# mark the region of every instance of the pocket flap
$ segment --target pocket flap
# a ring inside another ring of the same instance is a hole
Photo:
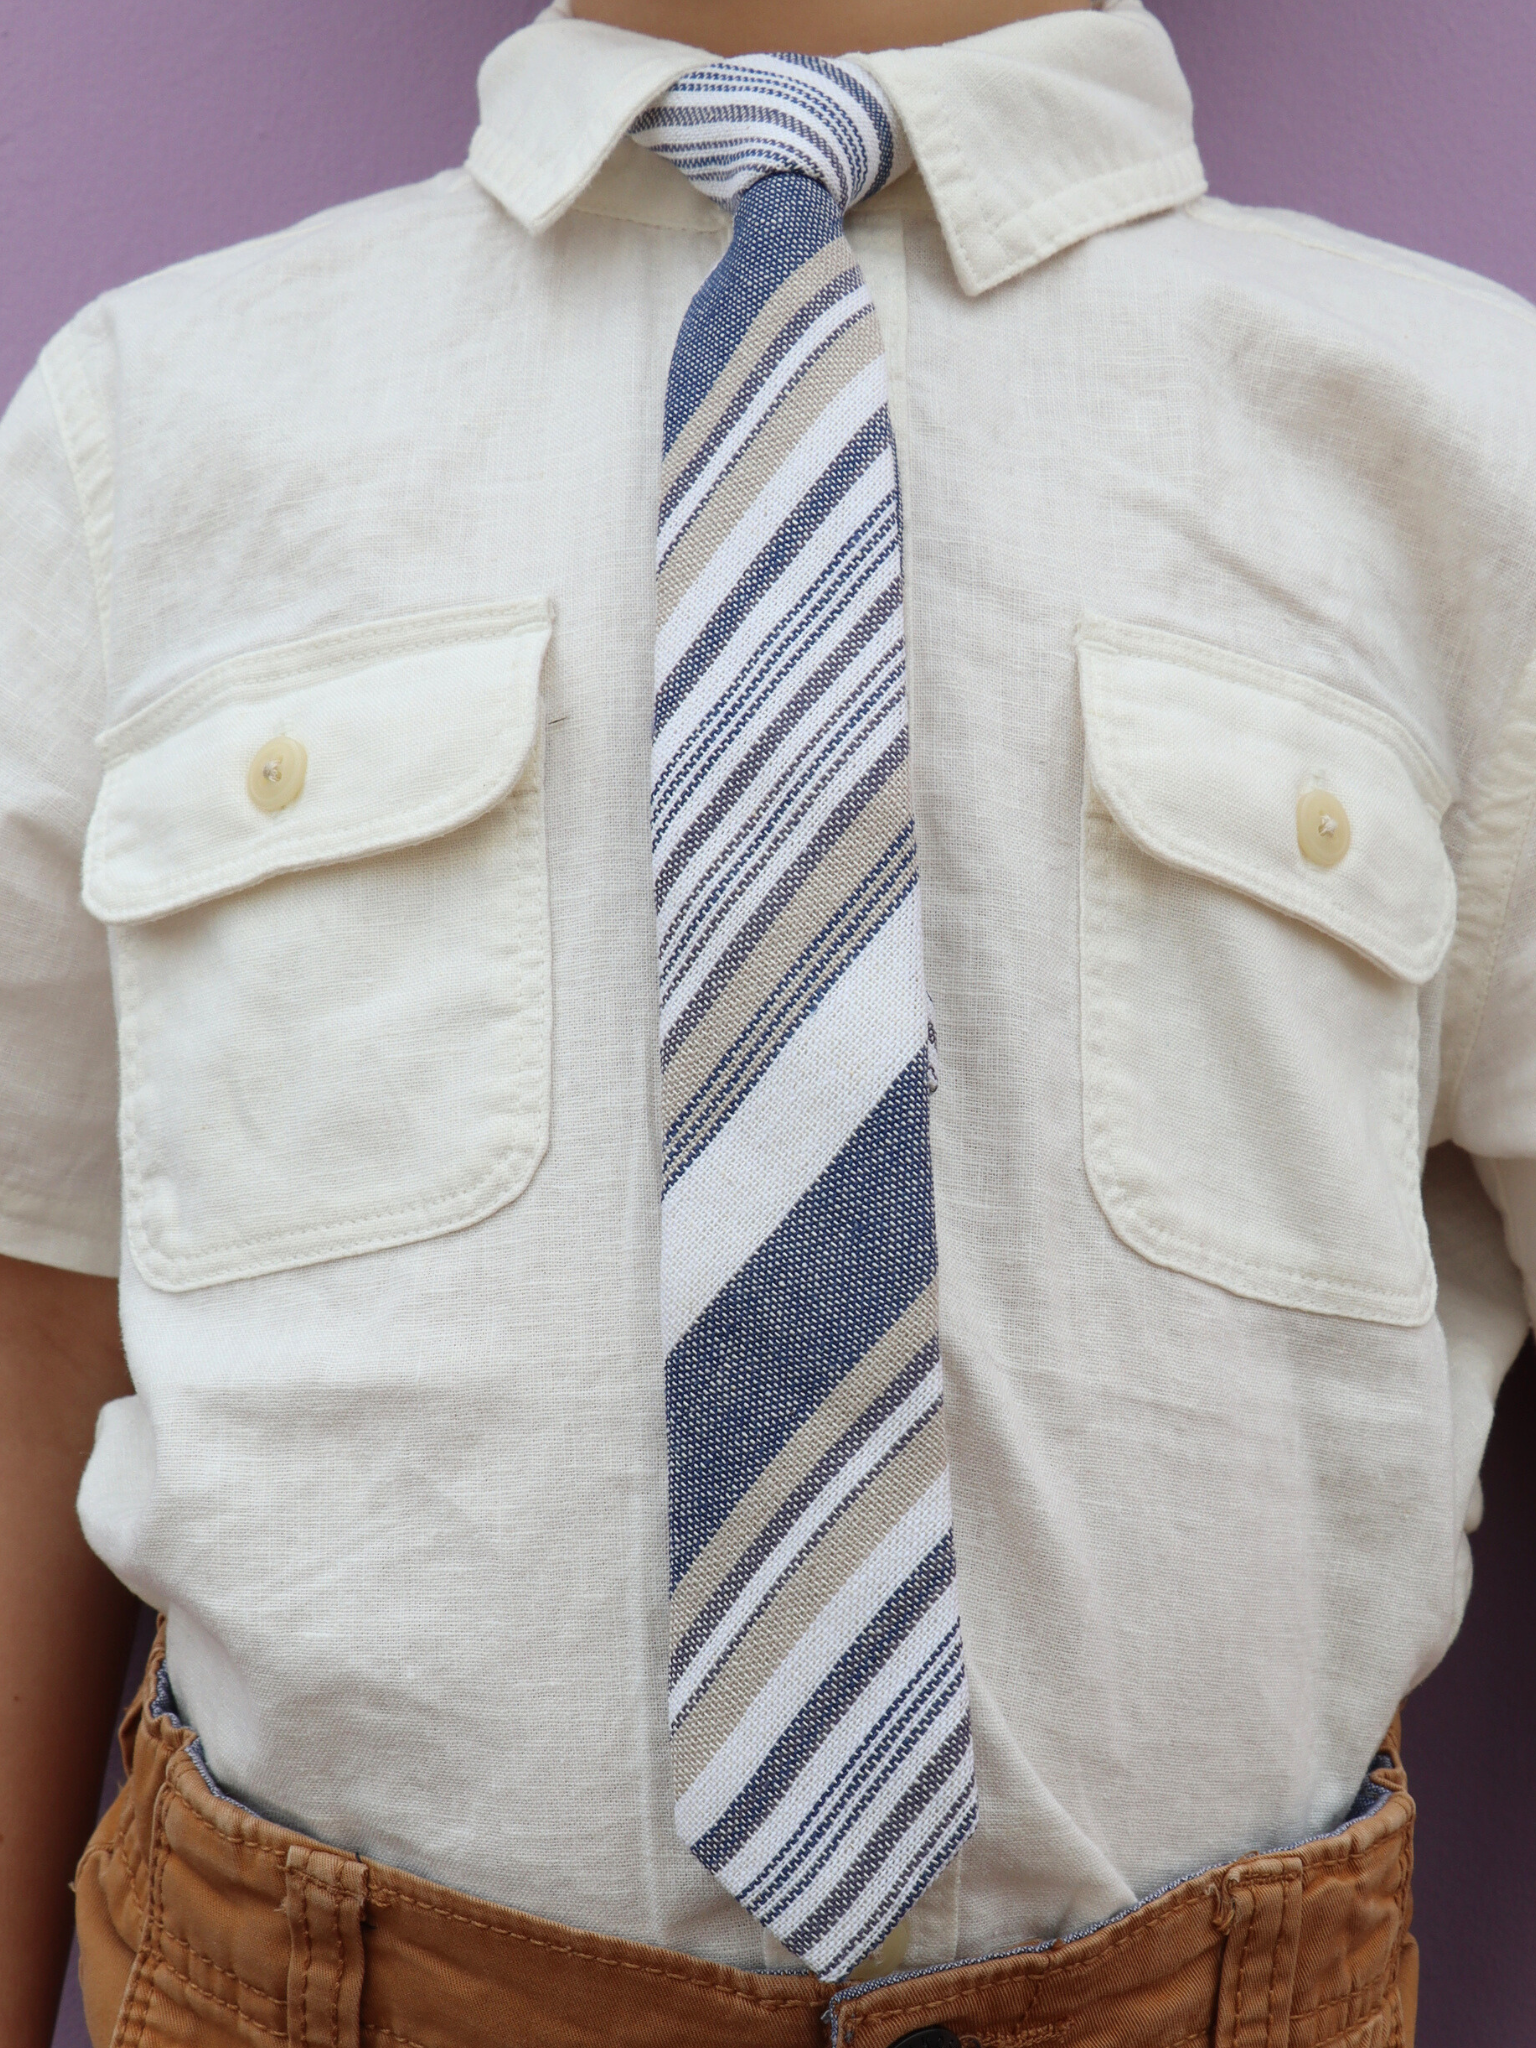
[[[1455,881],[1438,826],[1452,794],[1419,743],[1391,716],[1315,680],[1170,634],[1092,620],[1078,632],[1080,680],[1090,783],[1122,831],[1145,852],[1168,865],[1207,877],[1318,928],[1406,983],[1424,983],[1438,970],[1451,940],[1456,914]],[[1298,805],[1315,789],[1336,797],[1347,815],[1349,850],[1331,867],[1304,857],[1298,839]]]
[[[434,839],[479,817],[511,791],[532,751],[538,730],[540,666],[553,621],[549,604],[535,600],[404,617],[239,656],[184,683],[99,738],[106,765],[85,848],[82,895],[87,909],[106,923],[128,923],[158,918],[292,870],[345,861]],[[257,753],[279,737],[299,742],[306,764],[300,795],[283,809],[261,809],[248,792],[247,777]]]

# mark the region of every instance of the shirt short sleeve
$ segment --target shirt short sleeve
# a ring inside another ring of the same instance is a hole
[[[1516,686],[1490,761],[1471,792],[1471,834],[1462,885],[1461,921],[1472,935],[1462,999],[1468,1030],[1467,1053],[1455,1074],[1456,1096],[1450,1135],[1476,1159],[1485,1187],[1503,1213],[1509,1246],[1524,1276],[1527,1299],[1536,1313],[1536,661],[1534,657]]]
[[[100,774],[93,739],[103,720],[103,619],[89,533],[93,486],[89,462],[105,465],[105,440],[82,414],[78,447],[69,449],[56,398],[57,377],[41,366],[31,373],[0,422],[0,1253],[105,1276],[117,1272],[119,1235],[115,1030],[105,934],[80,903],[80,853]],[[51,346],[66,373],[68,342]]]
[[[1502,821],[1507,834],[1504,874],[1493,876],[1497,884],[1487,920],[1491,928],[1478,997],[1477,1027],[1460,1080],[1453,1135],[1472,1153],[1498,1157],[1536,1157],[1536,668],[1535,664],[1526,691],[1532,699],[1530,733],[1520,724],[1502,735],[1495,773],[1512,788]]]

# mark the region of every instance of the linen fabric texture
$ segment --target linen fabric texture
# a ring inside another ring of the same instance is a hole
[[[943,1427],[928,1104],[931,1058],[910,784],[899,491],[883,354],[869,292],[840,226],[845,209],[884,185],[897,158],[897,126],[885,96],[860,67],[770,54],[686,72],[630,132],[733,213],[730,248],[689,305],[669,366],[657,549],[657,640],[651,784],[663,1134],[661,1305],[666,1357],[670,1574],[669,1716],[678,1833],[746,1908],[822,1978],[838,1980],[877,1949],[975,1828],[976,1798]]]
[[[625,131],[701,53],[550,15],[492,53],[469,166],[108,294],[52,342],[0,428],[0,1243],[11,1254],[121,1276],[134,1397],[105,1409],[80,1503],[91,1542],[168,1619],[171,1678],[226,1788],[321,1839],[528,1913],[753,1969],[789,1961],[676,1839],[668,1747],[666,1441],[659,1269],[662,1139],[648,800],[663,385],[684,312],[729,242],[729,217]],[[902,491],[912,794],[940,1085],[930,1107],[946,1424],[980,1824],[908,1918],[913,1967],[1091,1924],[1184,1872],[1324,1829],[1346,1810],[1398,1700],[1446,1649],[1467,1596],[1483,1437],[1528,1313],[1502,1231],[1536,1272],[1536,314],[1492,284],[1318,223],[1204,199],[1186,89],[1164,31],[1125,0],[863,62],[898,112],[916,167],[846,216],[884,346]],[[267,815],[242,794],[252,757],[283,731],[308,749],[302,797]],[[1347,859],[1314,872],[1295,839],[1299,798],[1331,791],[1355,824]]]

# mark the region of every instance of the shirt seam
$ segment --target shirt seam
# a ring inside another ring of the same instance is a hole
[[[1408,263],[1391,261],[1358,248],[1338,243],[1320,235],[1307,235],[1273,220],[1256,218],[1250,211],[1206,192],[1187,202],[1184,211],[1200,223],[1221,231],[1280,239],[1386,274],[1396,276],[1507,314],[1526,326],[1536,327],[1536,311],[1526,311],[1518,300],[1499,292],[1474,289]]]
[[[1534,653],[1515,688],[1512,705],[1489,752],[1490,774],[1468,800],[1468,832],[1459,880],[1460,907],[1447,970],[1446,1010],[1442,1028],[1442,1085],[1436,1131],[1449,1136],[1464,1079],[1485,1020],[1495,971],[1503,947],[1520,860],[1536,816],[1536,657]]]
[[[91,574],[104,677],[108,669],[110,625],[110,560],[113,541],[113,473],[107,428],[85,373],[73,328],[66,328],[45,347],[38,364],[80,510],[82,533]]]

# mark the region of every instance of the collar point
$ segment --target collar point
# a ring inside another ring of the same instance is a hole
[[[1004,230],[977,231],[970,224],[939,219],[956,279],[966,297],[977,297],[1023,275],[1097,235],[1186,206],[1207,192],[1207,180],[1194,142],[1163,157],[1091,179],[1027,210]]]

